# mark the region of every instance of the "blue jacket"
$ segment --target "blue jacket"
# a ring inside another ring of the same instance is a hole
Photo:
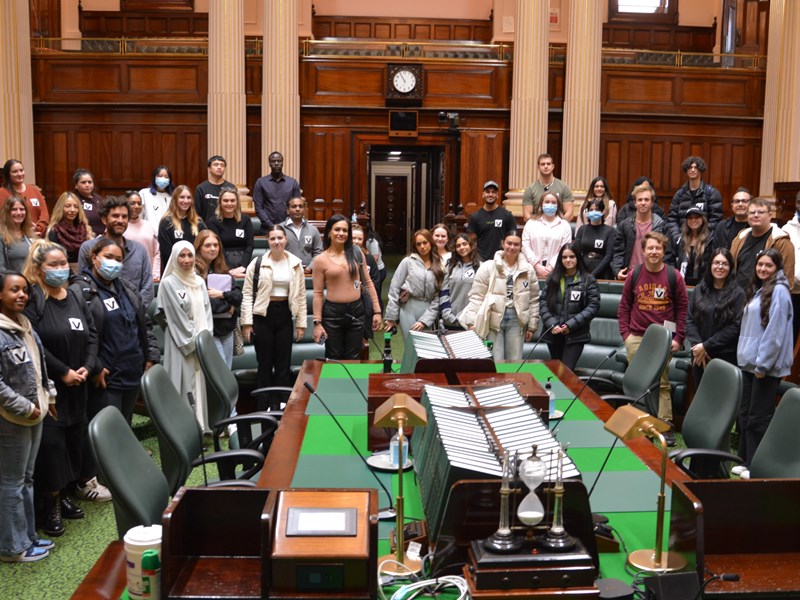
[[[744,371],[761,373],[775,377],[783,377],[790,374],[793,360],[793,331],[792,327],[793,313],[788,281],[782,270],[777,273],[777,280],[772,295],[767,326],[761,327],[761,305],[762,289],[758,290],[745,307],[737,351],[738,364]]]

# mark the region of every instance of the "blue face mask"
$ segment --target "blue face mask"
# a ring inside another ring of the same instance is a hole
[[[60,287],[65,284],[68,280],[70,272],[70,268],[60,268],[56,269],[44,270],[45,275],[44,280],[47,285],[54,287]]]
[[[170,179],[166,177],[156,177],[155,180],[155,184],[157,188],[161,190],[166,189],[170,182]]]
[[[591,210],[586,213],[587,217],[590,221],[594,221],[602,219],[603,214],[602,211],[595,210]]]
[[[118,277],[123,266],[121,262],[111,259],[100,258],[100,266],[98,270],[99,275],[108,281],[112,281]]]
[[[549,204],[547,205],[543,205],[542,207],[542,211],[545,215],[549,216],[553,216],[557,214],[558,206],[554,204]]]

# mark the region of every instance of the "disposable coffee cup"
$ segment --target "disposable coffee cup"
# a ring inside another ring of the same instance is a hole
[[[126,533],[123,539],[126,555],[126,566],[128,590],[131,599],[141,599],[152,598],[152,586],[146,586],[143,576],[142,563],[142,556],[146,550],[156,550],[160,554],[161,550],[162,528],[160,524],[151,526],[138,526],[131,529]]]

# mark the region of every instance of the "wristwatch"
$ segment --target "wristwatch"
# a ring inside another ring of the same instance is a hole
[[[313,322],[314,326],[323,324],[322,323],[322,321],[318,319],[313,320]]]

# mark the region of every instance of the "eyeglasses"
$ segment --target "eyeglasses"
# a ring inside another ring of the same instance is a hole
[[[714,261],[711,263],[713,268],[714,267],[730,267],[729,263],[726,261]]]

